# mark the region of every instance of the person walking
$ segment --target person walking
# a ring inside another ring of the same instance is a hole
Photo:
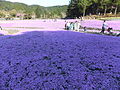
[[[102,29],[101,33],[105,33],[104,32],[108,27],[108,23],[107,25],[106,21],[105,19],[102,25]]]

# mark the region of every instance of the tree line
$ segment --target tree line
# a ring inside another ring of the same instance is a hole
[[[88,15],[102,15],[104,16],[109,13],[109,14],[114,15],[115,15],[119,14],[120,10],[120,0],[71,0],[68,6],[67,13],[67,17],[72,18],[83,16]]]

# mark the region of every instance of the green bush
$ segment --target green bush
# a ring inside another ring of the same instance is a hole
[[[0,18],[4,17],[6,16],[2,13],[0,13]]]

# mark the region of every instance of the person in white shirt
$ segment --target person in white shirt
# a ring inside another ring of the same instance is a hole
[[[81,25],[80,22],[76,21],[74,25],[74,27],[75,31],[79,31]]]
[[[109,27],[107,23],[106,24],[106,20],[105,19],[102,25],[102,29],[101,33],[105,33],[103,32]]]
[[[69,30],[70,30],[70,22],[67,22],[66,25],[66,29]]]

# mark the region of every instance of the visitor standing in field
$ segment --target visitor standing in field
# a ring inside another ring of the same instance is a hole
[[[76,32],[76,28],[77,24],[76,26],[76,20],[74,23],[74,29]]]
[[[69,22],[66,22],[65,25],[65,30],[67,30],[67,23]]]
[[[68,22],[65,24],[65,28],[68,30],[70,30],[70,22]]]
[[[101,33],[105,33],[104,32],[108,27],[108,23],[107,25],[106,21],[105,19],[102,25],[102,29]]]
[[[70,30],[74,30],[74,22],[71,22],[70,25]]]
[[[87,31],[86,27],[86,26],[82,28],[84,29],[82,30]]]
[[[1,31],[2,29],[2,27],[0,26]]]
[[[76,21],[75,24],[75,30],[78,31],[80,30],[81,24],[79,21]]]
[[[80,31],[81,26],[81,22],[78,22],[78,31]]]
[[[79,28],[78,21],[75,21],[74,27],[75,31],[78,31]]]

